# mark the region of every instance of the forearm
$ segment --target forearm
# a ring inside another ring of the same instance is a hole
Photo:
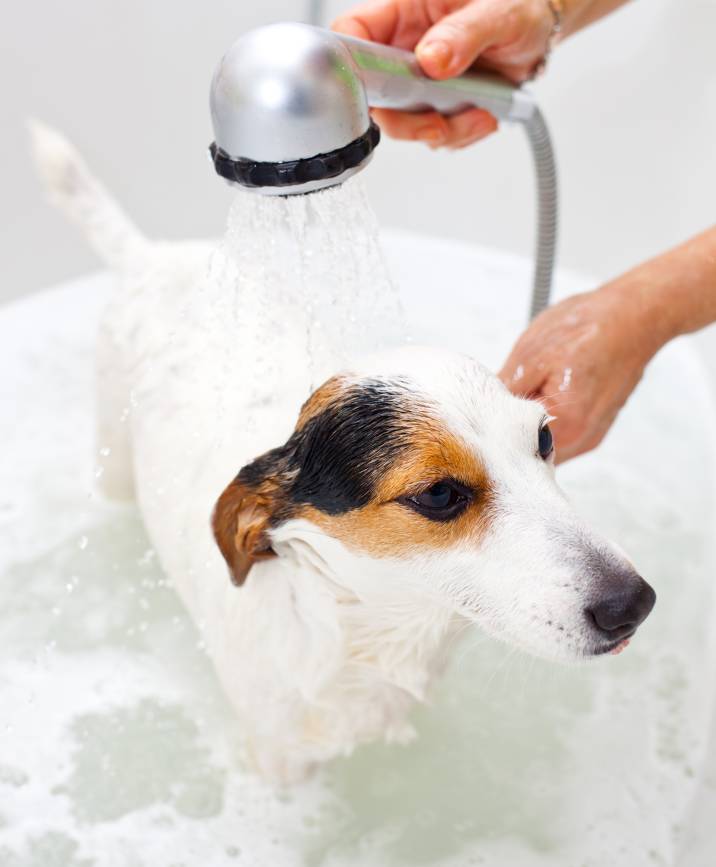
[[[563,7],[564,7],[562,33],[564,37],[571,35],[600,19],[625,4],[629,0],[564,0]]]
[[[603,287],[604,293],[617,293],[634,305],[639,318],[647,327],[648,333],[633,336],[636,341],[642,339],[652,354],[674,337],[698,330],[716,321],[716,226],[681,245],[637,267]]]

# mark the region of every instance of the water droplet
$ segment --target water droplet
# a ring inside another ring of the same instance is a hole
[[[156,555],[155,549],[151,548],[147,548],[138,561],[138,565],[145,566],[152,562]]]
[[[563,392],[569,389],[572,379],[572,367],[567,367],[563,372],[563,377],[561,382],[558,387],[559,391]]]

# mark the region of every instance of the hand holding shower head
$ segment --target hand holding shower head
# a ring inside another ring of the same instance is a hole
[[[280,23],[252,30],[240,37],[221,60],[212,80],[210,100],[215,140],[209,149],[216,172],[228,181],[267,195],[288,195],[308,193],[341,183],[365,167],[380,139],[378,127],[369,119],[369,106],[417,111],[431,109],[450,114],[475,106],[491,111],[498,119],[521,122],[527,131],[537,168],[539,215],[537,257],[531,314],[537,313],[548,303],[556,242],[556,171],[547,128],[531,94],[494,74],[468,74],[439,82],[424,75],[413,53],[298,23]]]
[[[241,36],[223,57],[215,73],[211,89],[211,110],[216,140],[211,151],[216,171],[228,180],[269,195],[304,193],[342,182],[365,166],[379,140],[378,128],[370,121],[368,106],[414,110],[433,109],[449,114],[477,105],[506,120],[526,120],[535,108],[530,97],[497,75],[467,75],[446,81],[435,81],[424,75],[414,54],[299,23],[281,23],[258,28]]]

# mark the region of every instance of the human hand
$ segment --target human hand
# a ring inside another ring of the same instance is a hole
[[[371,0],[338,18],[331,26],[338,32],[415,51],[419,62],[426,74],[438,80],[460,75],[478,61],[480,67],[494,70],[517,82],[525,81],[545,54],[555,19],[546,0],[394,0]],[[398,139],[423,141],[432,147],[461,148],[485,137],[497,129],[497,120],[485,110],[475,108],[447,117],[435,112],[411,113],[375,108],[373,114],[380,127],[389,135]]]
[[[665,341],[654,310],[645,307],[643,294],[604,288],[570,297],[541,313],[521,336],[499,375],[511,392],[540,400],[555,418],[550,424],[555,440],[557,461],[562,462],[595,448],[602,440],[642,376],[645,366]]]

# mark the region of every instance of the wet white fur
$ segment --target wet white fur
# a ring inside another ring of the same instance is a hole
[[[200,304],[185,312],[206,271],[211,245],[150,243],[142,237],[92,177],[73,148],[55,132],[35,124],[33,140],[37,161],[54,200],[83,227],[100,254],[117,272],[121,283],[103,318],[98,347],[98,442],[104,491],[112,497],[136,497],[159,559],[203,635],[221,682],[239,718],[257,769],[271,781],[302,779],[312,767],[372,739],[404,742],[414,735],[407,716],[414,703],[426,697],[457,631],[472,619],[493,635],[538,654],[567,660],[590,654],[596,641],[582,614],[595,580],[580,558],[590,547],[602,550],[613,563],[624,560],[580,523],[555,483],[553,467],[535,455],[542,406],[512,397],[493,375],[469,358],[438,350],[408,349],[365,361],[352,371],[355,376],[400,376],[483,461],[494,484],[496,510],[487,536],[438,553],[416,549],[412,556],[393,560],[372,558],[350,549],[304,520],[292,520],[274,530],[272,540],[279,557],[255,565],[242,589],[233,586],[211,534],[209,520],[216,498],[242,465],[287,438],[297,418],[306,382],[277,382],[273,403],[246,407],[250,369],[225,372],[224,342],[210,339],[223,322]],[[248,411],[255,423],[240,435],[226,428]]]

